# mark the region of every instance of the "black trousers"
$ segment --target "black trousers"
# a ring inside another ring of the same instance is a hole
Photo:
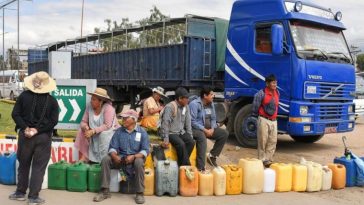
[[[196,140],[197,156],[197,161],[196,165],[198,169],[204,169],[205,167],[206,158],[207,144],[207,139],[205,135],[203,131],[195,129],[192,129],[194,138]],[[214,129],[214,131],[213,135],[209,138],[208,139],[215,140],[214,147],[210,150],[210,154],[216,157],[218,157],[220,154],[228,138],[229,134],[227,130],[218,127]]]
[[[184,135],[172,134],[169,135],[169,140],[170,142],[176,150],[178,159],[178,162],[177,162],[179,166],[190,165],[191,165],[189,158],[193,150],[195,143],[191,135],[187,133],[182,134]]]
[[[26,138],[23,131],[20,131],[19,134],[18,143],[17,158],[19,162],[17,192],[25,194],[29,186],[29,191],[28,198],[34,198],[38,197],[40,192],[43,181],[44,174],[51,156],[51,133],[41,133],[30,138]],[[29,173],[31,164],[32,165],[31,169],[32,169],[30,181],[29,183]]]

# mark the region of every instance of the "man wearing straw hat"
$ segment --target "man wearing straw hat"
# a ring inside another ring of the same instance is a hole
[[[41,71],[33,74],[24,79],[24,85],[27,90],[22,93],[17,100],[12,112],[12,117],[16,124],[15,128],[18,133],[18,143],[17,158],[19,162],[18,175],[18,182],[16,191],[8,197],[10,198],[8,199],[22,201],[26,200],[25,195],[29,185],[28,204],[35,205],[44,203],[45,201],[39,197],[45,171],[46,168],[51,156],[51,139],[54,128],[58,122],[59,108],[56,99],[49,94],[56,89],[56,82],[45,72]],[[29,182],[29,177],[30,165],[32,170]]]

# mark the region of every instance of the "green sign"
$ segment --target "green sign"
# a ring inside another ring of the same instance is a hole
[[[86,106],[86,86],[67,86],[59,85],[56,90],[51,93],[52,96],[55,97],[58,103],[60,109],[59,118],[59,123],[65,123],[78,124],[81,122],[83,114],[84,114]]]

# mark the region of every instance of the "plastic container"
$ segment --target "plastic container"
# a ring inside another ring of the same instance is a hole
[[[322,169],[322,185],[321,190],[324,191],[330,190],[332,186],[332,179],[333,175],[332,170],[327,167],[329,166],[323,166]]]
[[[144,182],[145,186],[144,195],[149,196],[153,195],[154,193],[155,180],[154,175],[155,177],[154,172],[154,170],[149,168],[147,168],[146,170],[145,168]]]
[[[87,179],[88,179],[87,175],[89,167],[89,166],[81,162],[79,162],[72,165],[67,168],[67,190],[70,191],[79,192],[83,192],[87,191]]]
[[[263,191],[264,185],[264,167],[262,161],[257,159],[240,159],[239,161],[239,165],[242,169],[242,193],[249,194],[255,194],[260,193]]]
[[[225,170],[222,167],[218,166],[220,167],[215,167],[212,172],[213,174],[213,187],[214,195],[218,196],[222,196],[226,194],[226,174]]]
[[[171,145],[170,145],[168,149],[165,149],[165,155],[167,159],[171,160],[176,161],[178,160],[177,155],[176,149]],[[191,164],[191,166],[196,166],[196,156],[197,150],[196,152],[196,147],[195,145],[189,159]]]
[[[48,189],[62,190],[66,190],[67,186],[67,168],[71,165],[64,161],[60,161],[57,163],[55,163],[51,165],[49,165],[48,170]]]
[[[242,168],[236,165],[232,165],[232,164],[230,165],[224,165],[222,166],[224,169],[226,173],[226,194],[229,195],[236,195],[241,193],[242,191]]]
[[[9,185],[15,185],[16,183],[16,165],[17,157],[15,152],[10,152],[12,153],[7,153],[0,155],[0,181],[2,184]]]
[[[307,178],[308,176],[307,167],[303,165],[297,164],[293,164],[292,167],[292,191],[301,192],[302,192],[306,191],[307,185]]]
[[[153,155],[149,154],[146,159],[144,168],[146,169],[150,168],[148,169],[154,169],[154,165],[153,161],[152,156]]]
[[[181,196],[184,196],[188,197],[197,196],[198,192],[198,186],[199,188],[198,179],[198,175],[199,177],[198,171],[196,167],[188,166],[181,166],[179,169],[179,192]]]
[[[352,187],[356,185],[356,173],[357,175],[356,165],[353,159],[351,159],[349,160],[344,157],[339,157],[341,158],[335,158],[334,161],[335,164],[341,164],[345,166],[346,170],[346,187]]]
[[[110,192],[119,192],[120,190],[120,173],[118,169],[111,169],[110,176],[110,183],[109,188]]]
[[[263,192],[268,193],[274,192],[275,190],[275,185],[276,175],[275,170],[274,170],[270,168],[266,168],[264,171],[264,183]]]
[[[155,191],[157,196],[161,196],[165,194],[169,194],[171,196],[176,196],[178,192],[178,166],[176,161],[168,160],[164,160],[166,161],[159,161],[158,160],[155,174],[156,176],[156,189]]]
[[[344,165],[340,164],[335,164],[331,163],[327,166],[332,170],[332,188],[335,189],[341,189],[345,188],[346,184],[347,177],[346,176],[346,169]]]
[[[126,181],[121,180],[120,183],[120,192],[126,194],[135,194],[136,192],[136,184],[135,186],[136,180],[134,175],[133,177],[129,178],[128,177]]]
[[[88,171],[88,191],[92,192],[96,192],[96,193],[100,191],[101,185],[101,165],[99,164],[94,164],[92,165],[91,165]]]
[[[309,192],[314,192],[319,191],[321,190],[322,182],[322,165],[319,164],[314,162],[308,162],[306,163],[308,175],[307,176],[307,187],[306,191]]]
[[[279,163],[274,163],[269,167],[274,170],[275,170],[276,175],[275,190],[277,192],[286,192],[291,191],[292,187],[292,166],[291,164]]]
[[[214,193],[214,183],[213,172],[212,174],[209,170],[205,170],[207,171],[199,172],[199,182],[198,195],[203,196],[212,196]]]

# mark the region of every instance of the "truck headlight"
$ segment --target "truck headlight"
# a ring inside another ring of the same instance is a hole
[[[353,113],[354,109],[353,107],[355,107],[353,105],[349,105],[348,108],[348,113]]]
[[[349,118],[350,121],[355,121],[355,115],[350,115]]]
[[[309,123],[311,122],[311,118],[309,117],[289,117],[289,122],[298,123]]]
[[[300,115],[307,115],[308,113],[308,106],[300,106]]]

